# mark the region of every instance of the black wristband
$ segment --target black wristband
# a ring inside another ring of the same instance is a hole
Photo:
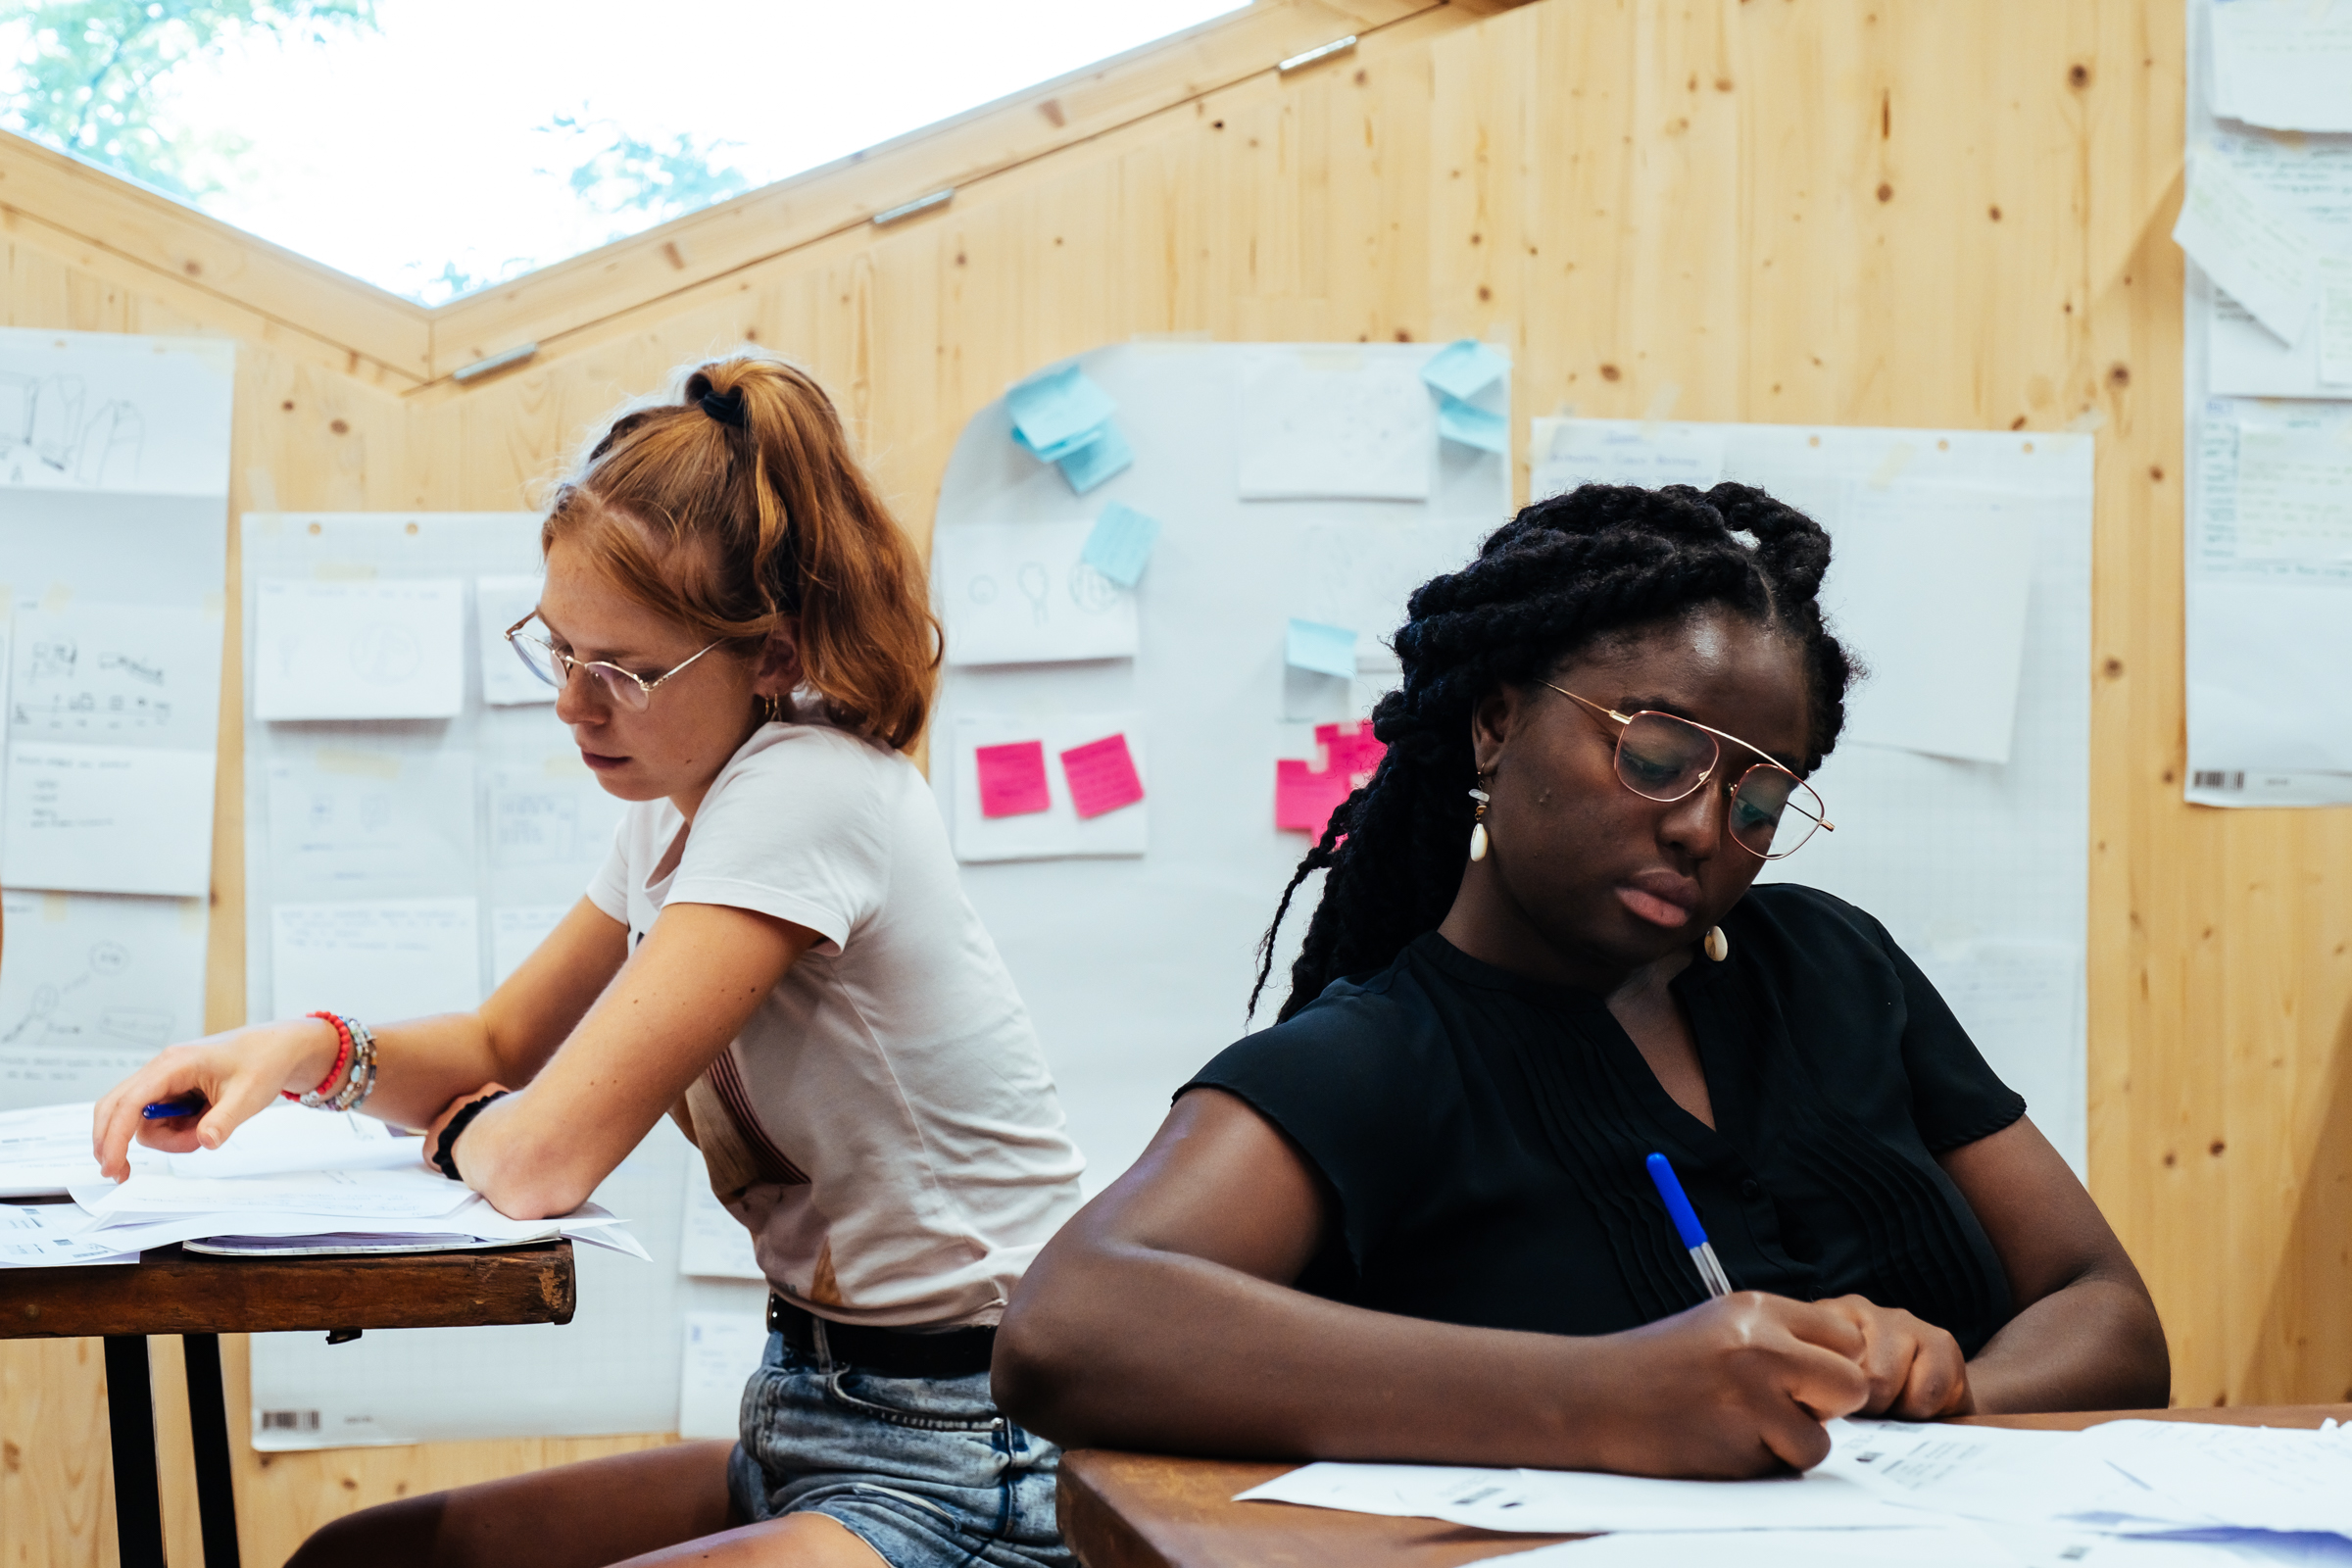
[[[482,1097],[463,1106],[453,1115],[440,1134],[431,1161],[445,1176],[454,1181],[463,1181],[454,1156],[454,1149],[458,1137],[484,1108],[496,1100],[505,1097],[510,1091],[501,1090]]]

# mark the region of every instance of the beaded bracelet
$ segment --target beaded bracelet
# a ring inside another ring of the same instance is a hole
[[[352,1033],[345,1021],[336,1014],[325,1011],[313,1011],[305,1016],[327,1022],[335,1029],[340,1044],[334,1064],[317,1088],[305,1093],[280,1090],[281,1098],[315,1108],[325,1108],[324,1094],[342,1075],[352,1056],[354,1046]]]
[[[372,1034],[356,1018],[340,1017],[339,1021],[347,1028],[354,1042],[353,1059],[343,1088],[327,1102],[328,1108],[338,1111],[356,1111],[366,1102],[375,1086],[377,1070],[377,1048]]]

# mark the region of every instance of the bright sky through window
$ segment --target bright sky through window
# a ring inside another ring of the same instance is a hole
[[[1242,7],[1244,0],[749,0],[693,7],[654,7],[632,0],[0,0],[0,56],[14,68],[0,94],[0,124],[170,187],[211,215],[393,291],[432,304],[582,252],[734,194],[831,161]],[[59,51],[79,46],[82,60],[149,62],[118,108],[90,105],[84,65]],[[43,52],[58,94],[40,107],[26,91]]]

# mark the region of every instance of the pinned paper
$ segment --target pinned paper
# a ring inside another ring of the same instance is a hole
[[[1356,633],[1352,630],[1294,618],[1289,621],[1286,642],[1286,663],[1291,666],[1351,680],[1356,672]]]
[[[947,631],[947,659],[952,664],[1043,662],[1134,657],[1139,646],[1137,600],[1083,559],[1091,525],[1075,522],[966,525],[938,529],[934,539],[934,571],[939,604]]]
[[[977,748],[975,753],[983,817],[994,818],[1047,811],[1052,804],[1042,742],[1033,740]]]
[[[2218,150],[2208,148],[2190,157],[2187,190],[2172,237],[2216,282],[2284,343],[2300,341],[2318,296],[2321,244],[2302,216],[2278,205],[2269,194],[2242,176]]]
[[[2302,0],[2231,0],[2211,7],[2214,114],[2273,129],[2328,132],[2352,131],[2352,95],[2344,90],[2352,75],[2352,7]]]
[[[1463,338],[1447,345],[1424,365],[1420,376],[1427,385],[1451,399],[1467,402],[1510,369],[1508,357],[1473,339]]]
[[[477,638],[483,703],[494,706],[552,704],[557,700],[558,690],[532,672],[517,656],[514,646],[504,636],[506,629],[536,611],[543,580],[537,575],[483,575],[475,580]],[[530,630],[544,636],[543,627]]]
[[[1144,799],[1144,790],[1128,749],[1124,734],[1116,734],[1059,753],[1074,810],[1080,819],[1092,818],[1134,804]]]
[[[1146,566],[1162,526],[1157,519],[1116,501],[1106,504],[1087,539],[1081,559],[1106,578],[1125,588],[1135,588]]]
[[[1501,454],[1508,450],[1508,422],[1503,416],[1448,395],[1442,399],[1438,416],[1438,426],[1442,438],[1491,453]]]
[[[2321,381],[2338,386],[2352,384],[2352,257],[2330,256],[2322,259],[2320,270],[2322,289],[2319,355]]]
[[[1045,462],[1058,462],[1094,442],[1102,434],[1116,409],[1115,401],[1091,381],[1073,362],[1015,384],[1004,397],[1015,442]]]
[[[1324,748],[1329,768],[1354,775],[1359,783],[1368,780],[1385,755],[1386,746],[1375,738],[1369,720],[1319,724],[1313,732],[1317,743]]]
[[[258,581],[254,716],[267,720],[456,717],[465,708],[464,584],[461,580],[409,579],[378,582],[340,582],[264,577]]]
[[[1134,450],[1115,423],[1106,421],[1096,438],[1057,462],[1057,466],[1076,494],[1086,494],[1131,466],[1134,461]]]
[[[1308,349],[1268,347],[1248,353],[1241,372],[1237,482],[1243,500],[1339,499],[1428,500],[1431,492],[1434,413],[1428,391],[1411,365],[1348,346]]]
[[[1275,823],[1278,830],[1303,832],[1319,839],[1328,825],[1331,815],[1347,799],[1353,787],[1348,774],[1335,768],[1315,769],[1303,760],[1285,759],[1277,761]]]

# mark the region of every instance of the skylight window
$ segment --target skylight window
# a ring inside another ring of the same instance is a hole
[[[153,185],[215,217],[402,295],[430,305],[566,258],[758,186],[806,171],[1234,10],[1247,0],[757,0],[689,8],[619,0],[0,0],[0,58],[9,61],[0,125]]]

